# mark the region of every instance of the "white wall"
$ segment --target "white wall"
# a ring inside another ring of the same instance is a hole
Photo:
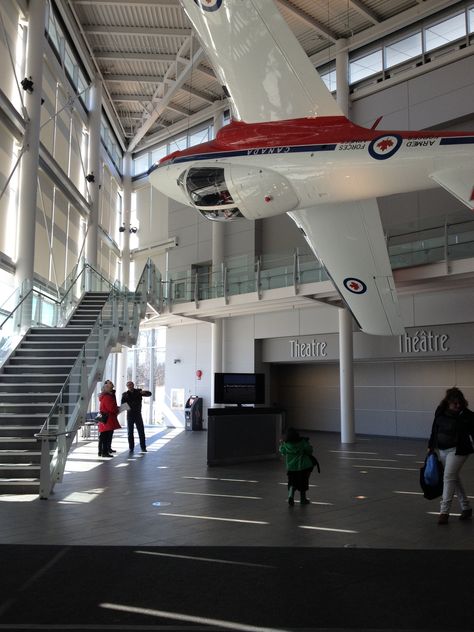
[[[474,403],[474,360],[395,362],[389,359],[384,362],[358,363],[355,368],[356,432],[423,437],[429,434],[434,409],[443,396],[444,389],[457,384]],[[380,129],[422,129],[445,124],[447,129],[474,129],[474,56],[354,101],[351,118],[356,123],[370,126],[382,114]],[[224,353],[223,370],[231,372],[262,370],[255,342],[267,338],[338,332],[338,313],[336,308],[316,303],[310,307],[266,314],[225,318],[223,327]],[[339,430],[339,368],[337,363],[313,364],[274,365],[271,371],[273,377],[269,396],[271,400],[288,408],[290,423],[304,429]],[[282,215],[255,223],[244,221],[227,225],[225,233],[225,256],[283,253],[289,254],[297,247],[307,251],[306,243],[290,219]],[[474,321],[474,293],[470,288],[445,292],[420,292],[410,295],[402,294],[399,301],[406,326],[421,326]],[[383,227],[389,232],[409,223],[414,231],[428,218],[442,218],[455,212],[465,213],[470,220],[470,212],[441,188],[379,199]],[[210,326],[198,325],[171,329],[168,337],[167,390],[183,383],[187,395],[196,389],[195,372],[203,354],[210,358]],[[211,225],[192,210],[170,202],[169,235],[179,237],[179,247],[170,253],[170,270],[211,260]],[[209,406],[210,382],[205,372],[197,394],[205,394],[205,406]],[[173,365],[171,358],[182,355],[185,349],[189,359],[183,364]]]
[[[446,388],[455,385],[462,389],[469,401],[474,402],[474,360],[452,360],[448,361],[389,362],[357,363],[354,368],[355,424],[356,433],[406,437],[429,438],[434,410],[443,397]],[[338,364],[304,364],[300,365],[279,365],[272,368],[272,388],[273,400],[285,408],[287,425],[306,430],[340,431],[339,370]]]
[[[207,410],[211,405],[211,355],[209,351],[211,344],[211,326],[206,323],[169,328],[167,332],[167,343],[165,373],[165,406],[164,413],[165,423],[170,426],[184,427],[184,410],[175,410],[171,408],[171,389],[184,389],[185,400],[191,395],[197,395],[203,398],[203,419],[207,421]],[[197,369],[202,371],[202,376],[199,381],[196,374]]]

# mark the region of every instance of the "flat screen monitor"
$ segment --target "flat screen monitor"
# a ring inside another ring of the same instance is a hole
[[[262,373],[215,373],[214,380],[214,402],[217,404],[239,405],[250,404],[264,404],[265,400],[265,375]]]

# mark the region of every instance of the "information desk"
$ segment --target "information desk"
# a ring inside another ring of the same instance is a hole
[[[207,456],[207,464],[211,466],[277,458],[279,442],[282,433],[284,417],[284,411],[278,408],[252,407],[227,407],[227,408],[208,409]]]

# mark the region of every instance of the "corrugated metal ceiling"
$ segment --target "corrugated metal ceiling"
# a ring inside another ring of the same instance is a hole
[[[164,96],[171,82],[176,76],[176,56],[189,37],[191,26],[177,0],[67,0],[101,72],[126,142],[140,146],[136,139],[143,124],[157,104],[156,98]],[[389,19],[420,7],[435,4],[441,9],[457,3],[437,0],[315,0],[276,0],[276,5],[308,55],[324,54],[327,49],[330,60],[330,48],[338,38],[349,38],[382,25]],[[186,78],[182,87],[173,92],[169,103],[143,136],[144,140],[155,132],[209,107],[215,101],[225,98],[221,87],[213,75],[205,58],[201,59]],[[170,56],[168,60],[153,58],[162,54]],[[190,60],[190,53],[188,49],[183,56]]]

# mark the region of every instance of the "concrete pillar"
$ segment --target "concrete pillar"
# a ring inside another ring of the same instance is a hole
[[[126,390],[127,374],[128,348],[123,345],[120,353],[117,353],[117,362],[116,385],[115,383],[118,404],[120,405],[121,394]]]
[[[94,182],[88,182],[88,189],[91,195],[91,212],[89,216],[89,226],[86,243],[86,256],[87,262],[95,268],[97,268],[98,256],[99,232],[99,196],[101,180],[100,148],[101,142],[100,134],[101,130],[102,88],[101,79],[97,76],[91,88],[91,106],[89,122],[89,148],[88,175],[94,178]]]
[[[345,39],[341,38],[336,41],[336,100],[344,115],[349,118],[349,60],[347,42]]]
[[[353,354],[353,338],[352,317],[350,313],[346,308],[339,309],[339,340],[340,384],[341,433],[341,443],[355,443],[354,402]]]
[[[131,153],[127,152],[124,156],[123,167],[124,165],[123,184],[123,222],[125,227],[125,231],[122,235],[123,239],[122,256],[122,284],[128,288],[130,283],[130,234],[129,230],[131,221],[131,207],[132,185],[132,160]]]
[[[354,412],[353,354],[353,341],[352,316],[346,308],[341,308],[339,312],[340,372],[340,397],[341,419],[341,443],[353,443],[355,439]],[[349,64],[347,41],[342,38],[336,41],[336,80],[337,102],[344,115],[349,118],[349,82],[348,78]]]
[[[224,260],[224,222],[212,222],[212,260],[213,282],[220,285],[222,282],[222,264]],[[223,326],[222,319],[217,319],[212,326],[212,357],[211,380],[211,404],[214,404],[214,373],[223,372]],[[223,125],[223,112],[221,111],[214,114],[214,136]]]
[[[26,55],[26,78],[33,82],[32,92],[24,91],[25,107],[27,115],[25,138],[25,144],[26,150],[21,160],[21,164],[18,221],[18,238],[16,264],[16,284],[32,287],[34,272],[35,246],[35,235],[38,186],[37,182],[39,165],[39,148],[44,48],[44,32],[46,0],[37,0],[29,3],[28,29]]]

